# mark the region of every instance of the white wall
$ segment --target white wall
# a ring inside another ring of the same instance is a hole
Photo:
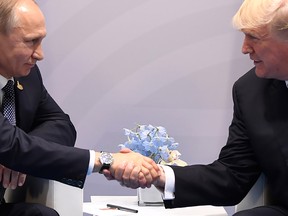
[[[243,0],[83,0],[79,1],[63,0],[37,0],[46,17],[48,34],[44,42],[45,60],[39,63],[46,86],[53,97],[70,116],[78,131],[77,147],[115,152],[119,150],[118,145],[126,140],[122,127],[133,128],[136,123],[145,124],[161,125],[167,128],[169,134],[180,143],[179,149],[182,154],[182,159],[191,164],[212,162],[218,155],[219,151],[226,141],[228,127],[231,121],[232,111],[231,89],[235,80],[252,67],[247,57],[241,54],[242,34],[232,28],[231,19]],[[135,190],[120,187],[117,182],[107,182],[103,176],[96,174],[88,177],[84,189],[85,201],[89,200],[90,195],[128,195],[136,194]]]

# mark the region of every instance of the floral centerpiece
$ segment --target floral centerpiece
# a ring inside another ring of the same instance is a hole
[[[169,136],[165,128],[161,126],[156,127],[151,125],[137,125],[135,129],[132,130],[124,128],[125,134],[128,140],[124,144],[120,144],[120,148],[128,148],[133,151],[137,152],[154,160],[155,163],[161,164],[165,164],[183,166],[188,165],[183,161],[179,159],[181,154],[176,150],[179,144],[175,142],[174,138]],[[137,189],[138,199],[138,206],[146,206],[163,205],[162,197],[158,189],[152,185],[152,187],[145,189],[139,188]]]
[[[165,164],[183,166],[187,165],[187,163],[179,159],[181,154],[176,150],[179,144],[175,142],[174,138],[169,136],[165,128],[161,126],[156,127],[151,125],[137,125],[135,129],[132,130],[124,128],[125,134],[128,140],[123,144],[118,145],[122,148],[128,148],[133,151],[141,154],[145,156],[149,157],[159,164]]]

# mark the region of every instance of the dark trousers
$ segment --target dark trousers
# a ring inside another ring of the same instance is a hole
[[[3,216],[59,216],[59,215],[55,210],[40,204],[24,203],[5,203],[0,205],[0,215]]]
[[[261,206],[259,207],[258,207],[241,211],[234,214],[233,216],[288,216],[288,210],[280,207],[274,206]]]

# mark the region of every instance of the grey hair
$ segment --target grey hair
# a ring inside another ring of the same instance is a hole
[[[5,34],[9,32],[9,31],[16,23],[17,22],[17,18],[14,12],[15,6],[17,5],[18,1],[19,0],[0,0],[0,32]]]
[[[237,12],[234,16],[232,22],[234,27],[239,30],[246,29],[256,29],[265,26],[267,26],[270,31],[270,33],[275,35],[283,39],[288,40],[288,0],[245,0]]]
[[[16,9],[18,4],[24,0],[0,0],[0,33],[7,34],[12,28],[16,26],[18,22],[18,17],[16,12],[15,14],[15,9]],[[32,1],[36,4],[35,0],[30,0]]]

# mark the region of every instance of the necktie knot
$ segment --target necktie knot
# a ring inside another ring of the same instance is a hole
[[[3,91],[5,96],[8,97],[12,97],[14,94],[14,84],[12,80],[8,80],[7,84],[2,88]]]

